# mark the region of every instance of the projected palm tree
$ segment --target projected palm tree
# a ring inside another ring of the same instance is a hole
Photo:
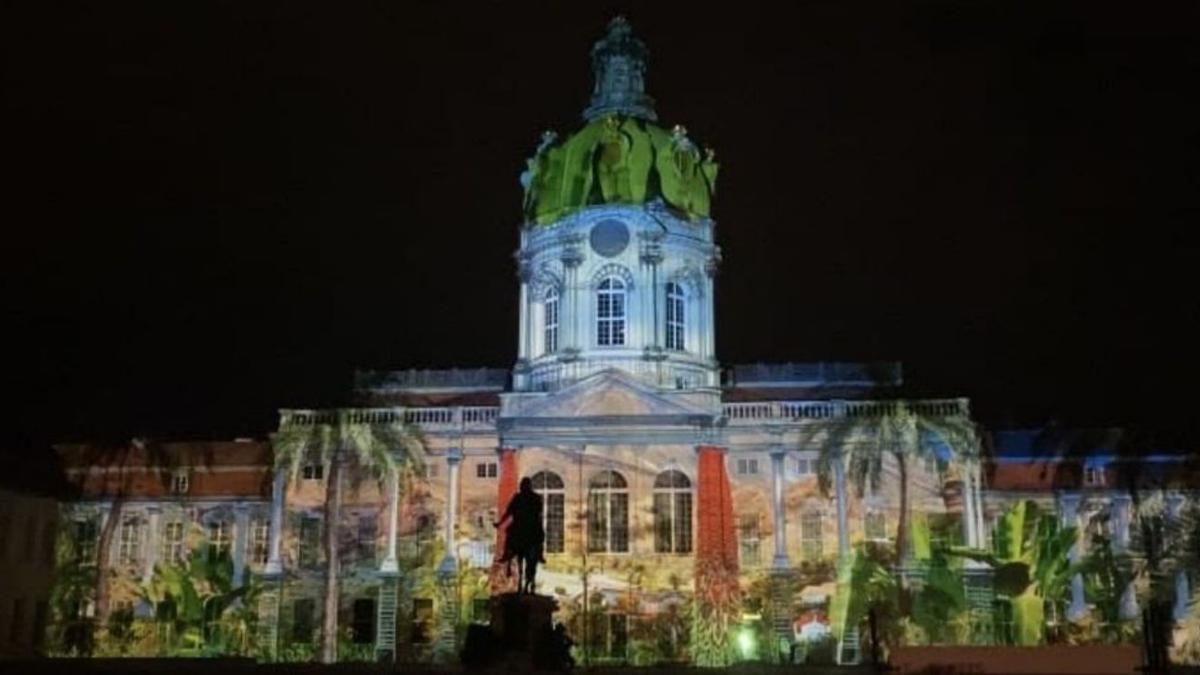
[[[338,537],[345,476],[357,481],[367,477],[380,481],[403,476],[424,464],[425,444],[418,428],[400,421],[381,423],[355,421],[356,411],[340,409],[318,417],[315,424],[285,424],[273,437],[276,470],[286,472],[289,482],[297,481],[306,462],[315,462],[328,467],[324,506],[323,542],[325,547],[326,573],[320,656],[321,662],[330,663],[337,661],[340,555]]]

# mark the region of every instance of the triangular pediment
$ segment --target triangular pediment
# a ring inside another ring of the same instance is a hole
[[[620,370],[610,369],[596,373],[549,396],[525,409],[521,416],[532,417],[571,417],[661,415],[681,415],[704,414],[704,410],[671,398],[655,388],[642,382]]]

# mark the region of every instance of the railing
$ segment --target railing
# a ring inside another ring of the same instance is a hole
[[[346,409],[341,413],[337,410],[281,410],[280,427],[337,424],[339,414],[345,414],[345,422],[352,424],[393,424],[401,422],[432,430],[464,428],[471,429],[494,426],[499,413],[499,406],[462,406],[458,407],[384,408],[356,408]]]
[[[905,405],[910,412],[919,416],[934,417],[969,416],[969,411],[967,399],[930,399],[913,401],[772,401],[723,404],[723,413],[731,423],[750,423],[766,420],[868,419],[881,417],[895,413],[898,405]]]

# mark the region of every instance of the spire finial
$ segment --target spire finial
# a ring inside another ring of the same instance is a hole
[[[655,121],[654,100],[645,93],[645,75],[649,53],[642,41],[634,37],[629,22],[622,16],[617,16],[610,21],[606,36],[595,44],[591,52],[592,68],[595,82],[591,102],[582,116],[590,122],[607,115],[617,114]]]

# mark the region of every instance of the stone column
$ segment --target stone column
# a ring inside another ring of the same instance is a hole
[[[973,467],[971,461],[967,459],[962,469],[962,519],[964,527],[964,544],[969,548],[978,548],[977,528],[978,520],[975,512],[974,479]]]
[[[236,587],[244,584],[246,563],[246,553],[250,528],[248,504],[240,503],[235,506],[235,537],[233,549],[233,582]]]
[[[1113,540],[1115,552],[1128,555],[1131,540],[1130,535],[1130,526],[1134,516],[1132,509],[1132,499],[1126,495],[1121,495],[1113,498],[1112,505],[1114,512],[1115,531]],[[1120,618],[1127,620],[1134,619],[1139,616],[1140,610],[1137,599],[1135,582],[1131,579],[1124,590],[1120,600]]]
[[[578,268],[584,258],[575,244],[568,244],[563,249],[561,259],[564,269],[564,289],[560,296],[560,344],[568,354],[578,353],[584,346],[584,332],[581,327],[583,319],[578,276]]]
[[[446,574],[453,574],[457,573],[458,553],[456,542],[456,529],[458,517],[459,489],[459,475],[461,462],[463,454],[460,448],[450,448],[447,452],[446,458],[448,469],[448,484],[446,502],[445,528],[444,539],[446,543],[446,553],[439,566],[439,573]]]
[[[397,542],[398,530],[399,496],[399,477],[397,469],[392,469],[387,477],[388,500],[386,552],[378,570],[383,574],[398,574]]]
[[[147,507],[148,516],[147,523],[146,549],[144,559],[145,564],[142,577],[142,582],[147,583],[151,580],[159,551],[159,537],[161,508],[157,505],[152,505]]]
[[[518,361],[527,361],[533,358],[531,329],[533,305],[529,288],[532,272],[527,262],[523,260],[519,262],[518,275],[520,283],[519,290],[519,303],[520,313],[518,346],[519,350]]]
[[[784,491],[784,474],[787,452],[780,444],[771,448],[770,454],[772,465],[772,501],[774,548],[773,568],[784,569],[790,567],[786,539],[786,525]]]
[[[1082,575],[1077,573],[1071,578],[1071,603],[1068,609],[1067,618],[1071,621],[1078,621],[1084,618],[1088,612],[1084,591],[1084,586]],[[1059,496],[1059,508],[1063,527],[1078,527],[1078,510],[1080,499],[1078,495],[1071,494]],[[1080,540],[1080,534],[1077,528],[1077,535],[1076,540],[1069,553],[1072,565],[1078,564],[1082,555]]]
[[[1181,569],[1176,571],[1175,580],[1175,597],[1173,609],[1173,618],[1177,621],[1183,620],[1189,614],[1189,604],[1191,599],[1188,575],[1186,570]],[[1169,520],[1174,523],[1180,518],[1185,501],[1184,495],[1173,494],[1166,497],[1167,515]]]
[[[834,457],[833,465],[838,533],[838,560],[839,566],[849,560],[850,547],[849,542],[849,532],[846,494],[847,490],[845,474],[844,457],[840,451]]]
[[[270,544],[268,561],[263,571],[264,576],[276,577],[282,574],[282,560],[281,556],[282,538],[282,530],[284,518],[284,501],[287,478],[287,472],[281,469],[277,469],[273,480],[272,491],[272,502],[269,528]]]
[[[985,548],[989,545],[986,515],[983,504],[982,464],[977,461],[973,461],[973,489],[976,538],[980,548]]]

